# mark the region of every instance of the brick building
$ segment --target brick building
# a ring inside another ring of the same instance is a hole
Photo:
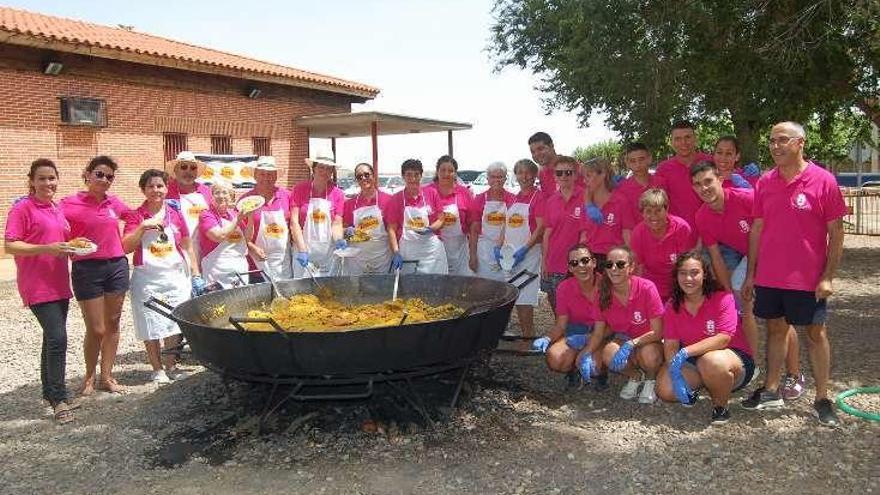
[[[78,190],[82,184],[80,174],[91,156],[109,154],[121,164],[112,191],[134,206],[143,199],[136,183],[142,170],[158,167],[184,149],[202,153],[274,155],[283,170],[278,181],[288,186],[308,175],[302,159],[308,156],[308,130],[295,125],[295,119],[307,115],[350,112],[352,103],[361,103],[378,95],[378,89],[363,84],[290,68],[127,30],[0,7],[0,229],[5,229],[5,219],[11,200],[27,193],[26,174],[30,162],[37,157],[52,158],[60,168],[59,198]]]

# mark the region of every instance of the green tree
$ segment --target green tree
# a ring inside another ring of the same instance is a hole
[[[582,162],[594,158],[603,158],[607,159],[618,166],[623,150],[621,143],[616,140],[608,140],[588,145],[585,147],[577,147],[573,152],[573,156]]]

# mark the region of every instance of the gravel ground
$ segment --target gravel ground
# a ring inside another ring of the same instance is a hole
[[[811,393],[777,413],[752,413],[733,406],[730,424],[708,427],[710,404],[703,400],[690,410],[676,405],[641,406],[616,399],[621,380],[613,380],[611,392],[566,389],[563,378],[547,373],[540,359],[500,355],[472,373],[457,411],[440,406],[455,380],[418,384],[434,421],[433,427],[398,395],[385,386],[368,402],[292,403],[266,421],[264,434],[258,434],[258,415],[267,391],[235,383],[227,390],[217,376],[190,362],[191,378],[160,388],[147,383],[149,371],[141,344],[135,340],[127,307],[119,353],[118,378],[131,389],[124,397],[101,393],[87,401],[71,425],[56,426],[39,399],[39,327],[29,312],[21,308],[13,284],[0,285],[0,315],[8,324],[0,338],[2,379],[0,390],[0,454],[6,467],[0,475],[1,493],[255,493],[276,492],[331,493],[581,493],[665,493],[697,490],[724,493],[758,490],[765,493],[880,493],[880,425],[842,414],[842,427],[833,430],[820,427],[810,415]],[[833,352],[833,390],[880,385],[877,300],[880,295],[880,238],[848,237],[829,328]],[[75,308],[70,315],[69,386],[77,387],[83,371],[81,348],[83,325]],[[873,412],[880,410],[878,396],[852,397],[849,403]],[[537,315],[544,325],[550,323],[546,308]],[[802,353],[805,373],[810,369]]]

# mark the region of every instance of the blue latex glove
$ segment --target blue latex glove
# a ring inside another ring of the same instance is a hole
[[[493,249],[493,256],[496,262],[500,264],[502,257],[501,251],[501,247],[499,246],[494,246]]]
[[[745,179],[740,175],[735,173],[730,175],[730,179],[736,188],[748,189],[752,188],[751,184]]]
[[[587,215],[594,223],[598,224],[602,224],[604,221],[604,215],[599,207],[592,203],[585,204],[585,208]]]
[[[346,240],[344,239],[340,239],[335,242],[335,248],[336,250],[348,248],[348,244]]]
[[[309,261],[309,256],[308,252],[298,252],[295,256],[296,261],[300,264],[301,267],[305,268],[307,265]]]
[[[528,248],[526,246],[522,246],[514,252],[513,257],[515,261],[513,265],[514,267],[523,261],[526,256],[528,252]]]
[[[618,351],[614,355],[609,366],[610,369],[615,372],[621,372],[626,367],[631,354],[635,347],[630,339],[622,344]]]
[[[196,297],[203,294],[207,285],[203,278],[198,275],[196,275],[191,278],[191,291],[192,297]]]
[[[181,211],[181,206],[179,200],[175,199],[166,199],[165,202],[168,206],[175,210],[180,211]]]
[[[354,226],[349,226],[344,229],[344,236],[345,238],[349,238],[353,236],[354,235],[356,230]]]
[[[542,353],[546,353],[547,349],[548,349],[551,343],[550,338],[545,336],[534,340],[532,343],[532,349],[538,351]]]
[[[681,404],[691,404],[693,392],[681,372],[682,367],[687,360],[689,356],[688,352],[682,347],[670,361],[669,366],[669,370],[673,391]]]
[[[614,187],[616,188],[625,178],[625,176],[623,175],[614,175],[612,178],[612,182]]]
[[[595,367],[593,359],[592,354],[587,353],[582,355],[578,364],[578,368],[585,383],[591,383],[593,374]]]
[[[395,253],[392,258],[391,263],[391,268],[392,270],[396,270],[401,269],[403,263],[403,259],[400,253]]]
[[[420,235],[433,235],[436,233],[429,227],[423,227],[421,228],[415,229],[415,232]]]
[[[743,168],[743,175],[747,177],[760,177],[761,173],[760,167],[756,163],[752,162],[748,164]]]
[[[574,334],[566,337],[566,344],[571,348],[576,350],[580,350],[584,348],[587,343],[587,335],[583,334]]]

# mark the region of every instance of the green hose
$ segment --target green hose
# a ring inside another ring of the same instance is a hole
[[[880,414],[866,412],[855,408],[845,402],[845,399],[851,396],[861,394],[880,394],[880,387],[861,387],[845,391],[837,395],[836,401],[838,408],[851,415],[865,419],[880,422]]]

